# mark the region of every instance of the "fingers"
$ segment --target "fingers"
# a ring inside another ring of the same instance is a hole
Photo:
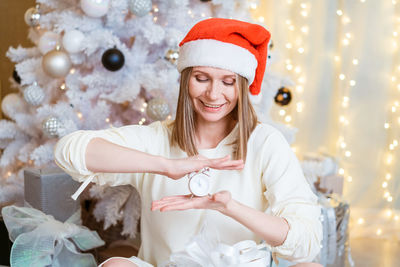
[[[243,169],[244,165],[243,160],[239,159],[241,160],[229,160],[215,163],[208,167],[210,167],[216,169],[224,170],[227,169],[236,170]]]
[[[208,159],[207,164],[206,162],[207,166],[208,167],[216,169],[231,169],[236,170],[241,169],[244,167],[244,163],[242,159],[236,160],[231,160],[230,157],[231,159],[230,155],[226,155],[225,157],[213,159]]]
[[[207,206],[207,202],[211,200],[208,196],[204,197],[191,197],[191,195],[188,195],[184,196],[178,196],[166,197],[160,200],[152,202],[152,206],[151,211],[158,210],[162,211],[183,210],[191,209],[206,208]]]
[[[216,202],[224,203],[224,204],[228,203],[231,199],[231,193],[228,191],[221,191],[216,193],[212,196],[212,200],[214,200]]]
[[[170,211],[180,211],[189,209],[193,209],[193,203],[186,201],[185,202],[181,202],[167,205],[161,208],[160,209],[161,212]]]
[[[158,210],[163,211],[178,210],[191,209],[193,208],[193,204],[190,200],[184,199],[185,200],[180,200],[165,202],[153,202],[152,205],[152,211]]]
[[[157,201],[153,201],[152,204],[151,210],[153,211],[156,210],[160,210],[169,205],[173,205],[183,203],[188,201],[189,199],[190,201],[190,197],[189,195],[186,195],[182,196],[173,196],[165,197]]]

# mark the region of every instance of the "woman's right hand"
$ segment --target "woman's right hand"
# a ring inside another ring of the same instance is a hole
[[[187,174],[193,172],[198,171],[206,167],[221,170],[239,170],[244,168],[244,164],[242,159],[238,160],[231,160],[229,155],[222,158],[209,159],[201,155],[197,155],[191,157],[180,159],[167,159],[166,164],[167,164],[166,171],[165,175],[173,179],[179,179],[183,177]]]

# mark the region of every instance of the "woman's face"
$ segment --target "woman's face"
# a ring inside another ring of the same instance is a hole
[[[189,79],[189,95],[192,100],[194,109],[198,119],[208,122],[217,122],[226,117],[236,106],[238,99],[237,75],[233,72],[222,69],[210,67],[193,67],[191,75]]]

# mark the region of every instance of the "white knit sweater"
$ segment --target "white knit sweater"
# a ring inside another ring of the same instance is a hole
[[[255,209],[284,218],[288,221],[290,229],[285,242],[280,246],[271,248],[272,252],[282,258],[300,262],[311,261],[319,251],[322,237],[322,228],[319,220],[320,210],[316,199],[304,177],[297,159],[283,136],[274,128],[266,124],[259,124],[253,132],[248,142],[246,164],[241,171],[227,170],[211,170],[211,193],[223,190],[231,191],[233,199]],[[213,210],[195,210],[164,212],[150,210],[152,201],[160,199],[165,196],[189,194],[187,178],[173,180],[161,175],[132,173],[97,173],[93,182],[112,186],[130,184],[137,188],[142,200],[141,229],[142,243],[138,257],[156,266],[167,259],[171,253],[183,250],[190,238],[197,234],[205,221],[216,228],[221,242],[230,244],[249,239],[261,242],[260,238],[248,229],[233,219]],[[92,138],[99,137],[114,143],[156,155],[160,155],[169,158],[184,158],[188,155],[177,147],[171,147],[169,141],[170,131],[166,123],[156,122],[148,126],[133,125],[96,131],[78,131],[61,138],[55,148],[55,160],[57,164],[78,181],[82,182],[94,173],[88,170],[85,163],[85,153],[87,145]],[[199,153],[210,158],[222,157],[233,152],[230,144],[234,139],[237,127],[213,149],[200,149]]]

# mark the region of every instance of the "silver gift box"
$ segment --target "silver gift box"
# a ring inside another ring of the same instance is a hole
[[[53,215],[56,220],[63,222],[66,220],[80,208],[80,200],[75,201],[70,197],[78,188],[80,184],[72,179],[71,176],[64,172],[61,168],[55,167],[49,167],[51,168],[37,169],[24,169],[24,185],[25,201],[31,206],[49,215]]]

